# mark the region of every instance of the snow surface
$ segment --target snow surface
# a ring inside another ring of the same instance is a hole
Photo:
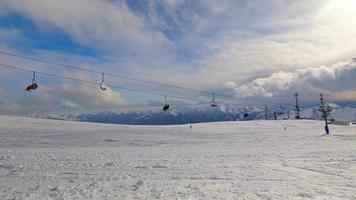
[[[0,200],[11,199],[356,199],[356,126],[331,126],[331,135],[323,136],[323,123],[318,121],[255,121],[194,124],[191,130],[188,125],[156,126],[137,126],[88,123],[0,116]]]

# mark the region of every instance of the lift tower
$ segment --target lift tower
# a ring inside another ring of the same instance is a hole
[[[326,134],[329,134],[329,129],[327,121],[327,117],[329,112],[331,112],[331,110],[332,110],[330,106],[326,106],[324,103],[323,95],[321,92],[320,97],[320,104],[321,102],[320,106],[319,111],[322,112],[322,118],[324,119],[325,123],[325,128],[324,126]]]
[[[265,106],[265,119],[268,120],[268,108],[266,103]]]
[[[296,107],[296,114],[295,118],[298,119],[300,119],[300,111],[298,99],[298,93],[295,93],[294,96],[295,96],[296,104],[295,109]]]

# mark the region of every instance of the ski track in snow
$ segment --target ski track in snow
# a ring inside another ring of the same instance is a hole
[[[228,122],[193,124],[193,130],[188,125],[156,126],[133,126],[47,120],[16,117],[0,116],[0,200],[27,199],[352,199],[356,199],[356,126],[331,126],[331,135],[323,135],[323,123],[316,121],[262,121]],[[287,126],[286,132],[283,126]]]

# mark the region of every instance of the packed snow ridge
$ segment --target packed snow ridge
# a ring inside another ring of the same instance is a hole
[[[306,120],[250,121],[194,124],[191,129],[189,125],[143,126],[115,125],[0,116],[0,199],[166,199],[356,199],[356,127],[330,125],[331,135],[323,135],[323,124],[319,121]]]

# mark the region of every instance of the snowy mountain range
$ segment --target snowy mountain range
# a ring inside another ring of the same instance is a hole
[[[52,114],[48,115],[31,115],[31,117],[66,120],[92,122],[110,123],[119,124],[148,125],[157,125],[180,124],[224,121],[231,121],[265,119],[265,106],[247,106],[223,105],[216,107],[211,107],[206,105],[190,106],[179,105],[181,106],[174,107],[165,112],[160,109],[162,108],[154,108],[144,111],[118,112],[106,112],[63,115]],[[328,104],[334,108],[330,115],[330,117],[338,121],[352,121],[356,120],[356,102],[337,102]],[[273,106],[268,107],[268,119],[274,119],[274,113],[276,113],[277,119],[281,119],[288,118],[288,112],[290,118],[294,118],[295,114],[294,107],[290,106],[273,105]],[[318,110],[320,106],[316,104],[301,108],[301,117],[312,119],[320,119],[321,114]]]
[[[82,121],[98,122],[113,123],[153,125],[184,124],[189,123],[211,122],[220,121],[235,121],[243,119],[243,115],[246,113],[250,113],[246,119],[252,119],[261,118],[263,115],[263,111],[256,107],[243,108],[239,107],[231,107],[225,106],[216,108],[210,107],[186,107],[174,108],[166,112],[159,110],[160,109],[141,112],[126,112],[122,113],[104,112],[93,114],[81,114],[77,116],[77,120]]]

